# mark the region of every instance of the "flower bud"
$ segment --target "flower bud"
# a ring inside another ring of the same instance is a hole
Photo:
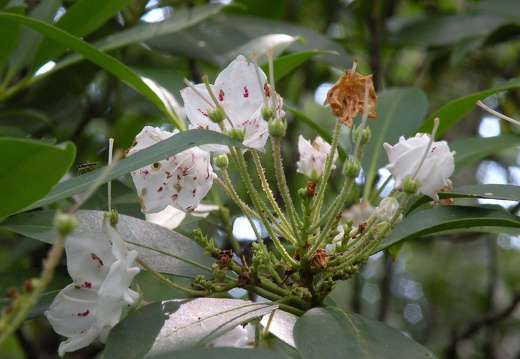
[[[320,180],[325,166],[326,157],[331,153],[331,146],[318,135],[312,144],[312,145],[300,135],[298,143],[298,148],[300,155],[300,159],[297,163],[297,172],[305,175],[309,180],[316,181]],[[336,167],[334,163],[337,159],[337,152],[335,152],[331,169],[333,171]]]
[[[417,179],[412,179],[409,177],[407,177],[403,179],[402,184],[402,188],[403,192],[410,194],[416,194],[418,191],[421,185],[419,180]]]
[[[227,154],[222,154],[214,158],[215,164],[218,167],[222,169],[226,169],[227,168],[229,164],[229,160]]]
[[[227,135],[231,138],[236,140],[240,142],[243,142],[245,137],[245,129],[243,128],[233,128],[227,131],[226,130],[226,135]]]
[[[352,178],[356,178],[359,174],[360,168],[360,164],[355,162],[351,159],[349,159],[344,163],[343,174],[346,176]]]
[[[63,235],[67,235],[73,232],[78,226],[78,222],[76,218],[72,215],[66,214],[59,211],[55,214],[53,221],[54,227],[59,234]]]
[[[261,113],[264,120],[266,121],[270,121],[275,118],[275,113],[274,108],[270,107],[262,107]]]
[[[269,133],[272,137],[277,138],[285,136],[287,128],[287,122],[282,119],[278,118],[271,118],[268,123],[268,127]]]
[[[395,198],[391,197],[387,197],[382,200],[379,205],[375,210],[375,214],[377,219],[382,222],[385,221],[390,222],[399,209],[399,202]],[[402,213],[399,217],[399,221],[402,217]]]
[[[207,111],[206,112],[210,120],[215,123],[221,123],[224,119],[225,117],[223,112],[218,108],[214,109],[207,109]]]

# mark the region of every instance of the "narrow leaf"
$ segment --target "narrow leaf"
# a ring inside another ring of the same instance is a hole
[[[130,314],[112,329],[106,343],[105,357],[117,358],[141,357],[147,354],[159,354],[202,346],[233,329],[238,325],[249,322],[253,319],[264,315],[276,309],[277,305],[266,303],[257,303],[235,299],[200,298],[198,299],[175,300],[152,303]]]
[[[4,13],[0,13],[0,22],[12,23],[13,22],[22,24],[31,28],[51,39],[81,54],[86,58],[114,75],[141,93],[151,101],[166,115],[170,118],[177,128],[181,129],[185,128],[184,122],[163,102],[160,96],[143,79],[121,62],[110,56],[100,51],[91,45],[79,39],[60,29],[42,22],[15,14]]]
[[[488,137],[484,138],[480,137],[472,137],[449,143],[450,149],[456,152],[455,159],[455,168],[457,171],[461,169],[500,151],[516,146],[520,145],[520,136],[518,135],[507,134],[493,137]]]
[[[82,37],[89,34],[98,28],[117,13],[116,12],[133,0],[78,0],[61,16],[55,24],[55,26],[77,37]],[[48,38],[44,38],[37,50],[31,66],[32,70],[31,72],[35,72],[41,66],[48,61],[54,59],[65,51],[68,48]]]
[[[109,173],[105,173],[106,167],[81,175],[70,180],[58,183],[44,198],[24,209],[25,211],[43,206],[85,191],[93,185],[106,183],[123,175],[147,165],[174,155],[194,146],[206,144],[221,144],[244,148],[242,144],[214,131],[202,130],[189,130],[178,134],[158,143],[131,156],[123,159],[114,164]],[[98,181],[102,177],[101,182]]]
[[[441,136],[450,128],[454,125],[465,115],[471,110],[475,108],[477,100],[482,100],[496,93],[514,88],[520,87],[520,78],[514,78],[496,87],[483,91],[471,94],[457,99],[448,103],[435,112],[430,116],[418,127],[416,132],[431,132],[433,125],[434,118],[440,118],[440,123],[437,132],[437,137]]]
[[[156,224],[125,215],[119,215],[118,230],[121,235],[128,244],[130,249],[138,251],[140,258],[153,269],[159,272],[192,278],[209,273],[213,260],[205,255],[204,250],[190,239]],[[28,237],[52,244],[57,235],[52,223],[56,211],[37,211],[14,216],[1,223],[0,227]],[[90,232],[94,235],[102,235],[102,225],[104,212],[80,210],[74,213],[80,224],[74,233]]]
[[[352,313],[347,313],[336,307],[329,307],[325,308],[314,308],[306,312],[296,323],[294,331],[296,346],[303,359],[334,358],[343,358],[347,356],[353,358],[371,358],[375,359],[384,358],[433,358],[434,356],[432,352],[395,329],[383,323]]]
[[[520,228],[520,217],[510,214],[504,210],[490,209],[486,208],[463,206],[444,206],[418,212],[407,217],[393,228],[391,234],[381,242],[379,246],[374,252],[378,252],[395,244],[422,236],[449,230],[460,229],[488,227],[503,227]]]

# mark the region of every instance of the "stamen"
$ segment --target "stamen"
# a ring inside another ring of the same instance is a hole
[[[484,104],[479,100],[476,103],[477,105],[485,110],[490,113],[502,119],[510,122],[517,125],[520,125],[520,122],[502,114],[490,108]]]
[[[356,68],[358,63],[358,60],[356,59],[354,59],[353,65],[351,70],[351,74],[355,73],[356,72]]]
[[[432,130],[428,144],[418,165],[414,173],[411,178],[414,179],[418,173],[427,156],[430,151],[433,141],[434,143],[434,138],[436,133],[439,126],[439,118],[435,118],[434,121],[434,126]]]
[[[108,166],[112,165],[113,149],[114,139],[109,137],[108,161]],[[108,206],[108,211],[111,212],[111,195],[112,191],[111,182],[110,180],[107,185]]]
[[[363,133],[368,117],[369,110],[367,105],[368,103],[369,92],[370,80],[367,76],[367,78],[365,78],[365,89],[364,96],[363,111],[362,120],[360,125],[358,129],[358,134],[355,147],[354,154],[356,154],[359,149],[360,144],[361,146],[362,131]],[[353,71],[355,70],[354,69],[357,64],[357,60],[355,60],[353,67]]]
[[[254,50],[251,54],[251,56],[253,60],[255,71],[255,72],[259,86],[260,86],[260,91],[262,95],[263,99],[264,107],[266,107],[268,106],[267,97],[266,98],[264,87],[261,80],[260,76],[259,67],[257,63],[257,58],[256,53]]]
[[[202,79],[211,98],[218,109],[223,113],[225,118],[227,119],[231,127],[234,128],[234,127],[232,122],[226,113],[223,107],[218,100],[212,90],[209,83],[207,75],[203,75]]]
[[[183,82],[192,90],[193,90],[195,94],[196,94],[202,99],[213,109],[214,107],[212,103],[203,95],[185,78],[183,78]]]
[[[274,108],[276,114],[278,114],[278,99],[276,93],[275,87],[274,72],[273,57],[273,53],[271,49],[268,49],[266,53],[268,58],[269,70],[269,79],[271,90],[273,104],[273,108]]]

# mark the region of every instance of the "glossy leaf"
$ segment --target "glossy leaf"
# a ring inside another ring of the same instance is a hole
[[[194,146],[206,144],[223,144],[243,148],[242,144],[214,131],[202,130],[189,130],[178,134],[166,140],[162,141],[127,158],[123,159],[115,163],[112,168],[104,167],[63,182],[61,182],[54,187],[49,194],[39,201],[24,209],[27,210],[40,207],[85,191],[95,184],[100,185],[147,165],[174,155]]]
[[[378,118],[374,120],[370,120],[367,124],[370,128],[372,135],[371,139],[364,148],[364,154],[362,160],[362,165],[366,178],[366,190],[370,189],[377,174],[377,170],[388,163],[388,158],[383,148],[383,143],[387,142],[392,145],[398,142],[400,136],[410,137],[415,133],[411,131],[425,118],[428,104],[426,96],[422,90],[414,87],[409,88],[399,88],[389,89],[378,93],[378,105],[376,111]],[[364,194],[368,198],[368,193]]]
[[[432,352],[395,329],[383,323],[352,313],[347,313],[336,307],[328,307],[326,308],[314,308],[306,312],[296,323],[294,330],[296,346],[303,359],[334,358],[343,358],[347,355],[353,358],[433,358],[434,356]]]
[[[296,347],[293,334],[294,326],[298,318],[298,317],[290,313],[281,310],[277,310],[262,319],[261,324],[266,328],[269,322],[269,332],[274,335],[287,344],[293,347]]]
[[[225,58],[224,54],[228,53],[245,44],[251,40],[260,36],[272,34],[283,34],[301,37],[305,43],[296,42],[288,48],[288,52],[302,52],[319,50],[334,51],[340,55],[322,55],[321,60],[343,67],[347,64],[353,63],[351,59],[346,53],[342,47],[323,35],[304,27],[284,22],[249,16],[233,15],[228,15],[209,19],[177,34],[177,41],[173,41],[168,37],[158,37],[150,40],[148,44],[165,52],[172,54],[196,58],[221,66],[227,65],[221,61]]]
[[[514,185],[492,184],[480,184],[478,185],[472,185],[459,187],[447,192],[440,192],[438,196],[442,199],[451,198],[475,198],[490,199],[510,201],[520,201],[520,186]],[[411,204],[406,212],[410,212],[421,205],[429,202],[432,200],[427,196],[420,196]]]
[[[2,188],[2,204],[0,208],[0,218],[10,215],[27,206],[47,194],[51,189],[69,169],[75,157],[76,150],[74,145],[69,142],[54,146],[38,141],[22,139],[0,138],[0,174],[0,188]]]
[[[156,224],[125,215],[119,215],[117,229],[132,250],[137,250],[141,259],[153,269],[162,273],[173,274],[180,276],[193,278],[199,275],[209,273],[213,260],[205,255],[204,250],[190,239]],[[39,211],[17,215],[9,218],[0,224],[0,227],[28,237],[52,244],[55,240],[56,233],[52,223],[56,211]],[[101,234],[102,223],[104,212],[80,210],[74,213],[80,224],[74,233],[89,232]]]
[[[169,106],[162,101],[161,96],[161,92],[157,93],[140,77],[120,61],[100,51],[91,45],[77,38],[62,30],[39,21],[14,14],[0,13],[0,24],[5,23],[19,23],[29,27],[50,38],[64,46],[68,47],[75,51],[82,54],[86,58],[114,75],[137,90],[151,101],[166,115],[173,121],[177,128],[181,129],[185,129],[185,124]]]
[[[496,93],[507,90],[520,87],[520,78],[515,78],[504,83],[496,87],[490,89],[465,96],[450,102],[439,109],[430,116],[417,128],[416,132],[431,132],[433,125],[434,118],[439,118],[440,122],[436,137],[440,137],[450,128],[454,125],[465,115],[471,110],[477,107],[475,102],[478,100],[482,100]]]
[[[72,281],[65,267],[60,267],[55,270],[53,278],[47,286],[35,305],[30,310],[26,318],[27,319],[33,318],[42,315],[48,308],[60,290],[72,282]],[[20,291],[21,291],[25,281],[34,278],[40,277],[41,273],[41,269],[37,268],[32,268],[28,269],[18,270],[1,273],[2,280],[0,282],[0,311],[11,304],[11,299],[7,297],[6,293],[8,288],[15,287]]]
[[[9,71],[15,73],[29,65],[42,39],[42,35],[28,28],[21,28],[21,32],[18,41],[17,45],[9,59]],[[32,19],[46,23],[51,23],[53,20],[60,5],[60,1],[56,0],[45,0],[37,3],[28,15]],[[0,28],[8,28],[14,25],[20,26],[20,23],[12,22],[4,22],[0,16]]]
[[[477,36],[484,37],[500,26],[505,24],[508,20],[498,16],[487,14],[450,14],[448,15],[421,17],[407,25],[394,35],[394,41],[402,43],[410,43],[434,46],[453,44],[463,39]]]
[[[55,26],[77,37],[82,37],[89,34],[98,28],[117,13],[124,6],[131,2],[131,0],[79,0],[72,5],[58,20],[55,24]],[[52,60],[65,51],[68,48],[59,44],[49,38],[45,38],[40,44],[31,65],[32,71],[34,72],[47,61]]]
[[[507,134],[498,136],[485,138],[477,137],[465,138],[461,140],[449,143],[450,150],[455,151],[456,152],[455,159],[455,167],[456,171],[475,163],[491,155],[515,146],[520,145],[520,136],[518,135]]]
[[[503,227],[520,228],[520,217],[511,214],[502,209],[493,209],[477,207],[461,206],[442,206],[412,214],[396,225],[389,236],[383,240],[375,251],[377,252],[401,242],[427,235],[450,230],[460,229],[490,227]]]
[[[20,35],[21,27],[19,24],[15,24],[11,23],[4,26],[0,26],[0,39],[3,39],[0,42],[0,67],[14,49],[16,47],[19,36]],[[3,11],[19,14],[23,16],[25,7],[21,5],[15,6],[9,6]]]
[[[189,9],[181,9],[175,12],[168,18],[158,23],[140,24],[125,30],[112,34],[91,44],[99,50],[105,52],[120,48],[131,44],[148,40],[163,35],[170,35],[202,21],[210,16],[219,12],[223,5],[219,4],[206,4],[208,5],[199,6]],[[75,53],[67,56],[58,62],[54,68],[44,76],[83,60],[85,58],[80,54]]]
[[[117,358],[141,357],[147,354],[160,354],[180,350],[184,350],[203,345],[226,333],[239,325],[266,314],[277,308],[277,305],[266,303],[257,303],[235,299],[199,298],[200,299],[173,300],[153,303],[143,307],[129,315],[112,329],[106,343],[105,357]]]
[[[302,52],[290,54],[276,58],[273,62],[274,74],[274,78],[276,82],[285,76],[293,70],[301,66],[304,62],[313,57],[326,54],[333,55],[339,55],[338,53],[331,51],[306,51]],[[267,75],[268,72],[268,63],[260,66]]]
[[[213,348],[200,348],[184,351],[177,351],[173,353],[167,353],[146,357],[152,359],[169,359],[173,358],[178,359],[197,359],[220,358],[245,359],[287,359],[287,357],[272,351],[260,349],[255,349],[224,347],[217,347]]]

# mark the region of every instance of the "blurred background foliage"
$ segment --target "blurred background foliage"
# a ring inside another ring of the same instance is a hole
[[[0,136],[43,139],[50,143],[72,141],[77,147],[75,166],[96,161],[100,167],[106,163],[108,138],[115,138],[117,148],[127,149],[144,124],[172,128],[183,115],[179,93],[183,76],[197,84],[205,73],[212,83],[218,71],[239,53],[261,52],[274,44],[275,54],[308,54],[291,59],[302,63],[276,81],[277,90],[285,99],[285,104],[304,113],[313,123],[306,122],[288,110],[289,129],[284,151],[288,179],[295,191],[305,183],[295,172],[298,134],[313,139],[316,127],[326,131],[334,123],[328,109],[321,107],[327,89],[356,58],[359,72],[373,75],[376,90],[413,86],[427,94],[427,116],[457,98],[497,86],[520,76],[520,2],[507,0],[353,0],[277,0],[239,0],[226,4],[197,0],[42,1],[0,0],[1,13],[22,14],[62,29],[104,51],[166,91],[166,102],[175,110],[165,111],[107,70],[19,24],[0,20],[0,66]],[[427,237],[405,243],[395,262],[386,253],[373,256],[357,278],[339,285],[330,298],[337,306],[380,320],[400,329],[444,358],[520,358],[520,235],[514,233],[460,233],[439,237]],[[455,187],[477,183],[520,183],[519,148],[514,146],[457,171],[453,180]],[[6,347],[0,349],[1,357],[54,357],[59,339],[43,318],[36,318],[25,323]],[[0,232],[0,271],[39,267],[47,249],[43,243],[4,232]],[[516,135],[518,128],[473,110],[443,135],[449,142],[470,136]],[[129,175],[114,182],[114,207],[121,213],[143,218]],[[487,102],[512,118],[520,118],[520,92],[517,87],[491,97]],[[197,223],[226,247],[221,219],[211,215]],[[106,209],[105,191],[99,191],[82,208],[86,209]],[[171,294],[151,284],[147,300],[171,298]],[[91,347],[68,356],[92,357],[100,347]],[[180,230],[188,235],[195,225],[191,217]],[[52,167],[37,173],[27,167],[27,176],[44,176]],[[516,213],[515,203],[493,203]],[[68,208],[70,201],[60,201],[52,207]],[[239,215],[237,208],[230,206],[231,218]],[[348,151],[348,142],[341,145]]]

